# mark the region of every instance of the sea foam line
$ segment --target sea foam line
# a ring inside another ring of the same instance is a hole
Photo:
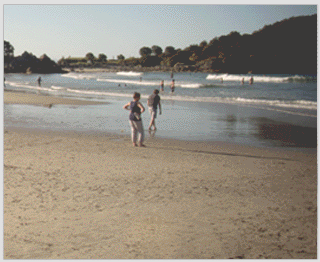
[[[255,83],[256,82],[279,82],[277,83],[283,82],[298,81],[302,81],[306,80],[306,78],[302,76],[294,75],[296,76],[277,77],[279,76],[267,76],[251,75],[241,76],[243,75],[223,74],[210,74],[205,78],[208,80],[213,80],[222,81],[220,80],[227,81],[238,81],[238,82],[242,81],[243,78],[245,82],[249,82],[250,78],[252,77]]]
[[[181,96],[174,94],[169,93],[167,94],[162,94],[161,97],[162,100],[188,101],[193,102],[200,102],[223,103],[239,104],[248,105],[257,105],[274,106],[282,108],[293,108],[298,109],[317,110],[317,102],[311,101],[302,100],[288,101],[274,100],[254,99],[250,99],[238,97],[229,97],[225,98],[217,97],[201,97]],[[69,88],[65,88],[67,92],[80,94],[87,95],[94,95],[101,98],[101,96],[126,97],[132,97],[132,94],[126,93],[108,92],[94,91],[73,89]],[[62,89],[62,87],[55,86],[51,86],[51,88],[42,87],[19,83],[7,81],[8,86],[20,87],[30,89],[41,91],[55,92]],[[150,95],[144,95],[142,94],[141,98],[146,98]]]
[[[303,100],[289,101],[276,100],[254,99],[250,99],[238,97],[227,97],[223,98],[219,97],[201,97],[181,96],[174,94],[168,93],[170,94],[162,94],[161,97],[162,100],[188,101],[193,102],[200,102],[223,103],[235,104],[252,105],[258,105],[275,106],[285,108],[307,109],[310,110],[317,110],[317,102]],[[77,93],[87,94],[101,96],[129,97],[132,97],[132,94],[124,93],[111,92],[91,91],[85,90],[67,89],[67,91]],[[146,98],[150,95],[145,95],[141,94],[141,98]]]
[[[47,91],[51,92],[56,91],[58,90],[54,90],[50,88],[43,87],[30,85],[26,84],[11,82],[7,81],[6,84],[15,87],[20,87],[30,89],[41,91]]]
[[[246,104],[256,104],[274,106],[290,108],[306,109],[313,110],[317,110],[317,102],[307,101],[303,100],[289,101],[273,100],[255,99],[248,99],[237,97],[239,98],[226,98],[226,100],[229,100]]]
[[[56,86],[52,85],[51,88],[55,90],[63,90],[67,88],[64,87]]]
[[[223,98],[219,97],[198,97],[176,96],[174,95],[170,96],[162,95],[160,99],[167,100],[187,101],[194,102],[200,102],[223,103],[235,104],[252,105],[258,105],[273,106],[285,108],[307,109],[310,110],[317,110],[317,102],[307,101],[304,100],[294,101],[268,100],[258,99],[249,99],[238,97],[233,98],[231,97],[227,97]]]
[[[69,89],[68,87],[67,91],[69,92],[81,94],[88,95],[94,95],[99,97],[104,96],[124,97],[132,97],[132,94],[121,93],[107,92],[101,92],[93,91],[83,90]]]
[[[107,82],[114,83],[132,84],[137,85],[143,85],[150,86],[150,85],[154,86],[158,86],[159,84],[158,82],[146,81],[142,81],[128,80],[116,79],[112,79],[98,78],[97,81]]]
[[[192,83],[188,84],[181,84],[179,85],[179,84],[175,86],[179,86],[182,88],[199,88],[203,86],[204,85],[196,83],[190,84]]]
[[[60,76],[65,77],[77,79],[95,79],[97,76],[96,75],[88,74],[71,73],[70,73],[66,74],[63,74]]]
[[[131,76],[140,76],[144,74],[141,72],[135,72],[131,71],[127,72],[126,71],[123,71],[115,73],[118,75]]]

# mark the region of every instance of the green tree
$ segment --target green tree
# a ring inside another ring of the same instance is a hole
[[[163,51],[162,48],[156,45],[153,45],[151,49],[152,49],[152,53],[157,56],[161,55]]]
[[[208,45],[206,45],[203,49],[203,59],[206,59],[211,57],[213,58],[218,57],[219,54],[218,54],[220,46],[220,43],[217,37],[215,37],[210,41]]]
[[[139,52],[139,53],[142,57],[147,56],[149,56],[152,52],[152,50],[148,47],[142,47]]]
[[[207,40],[206,42],[205,40],[201,42],[199,46],[203,49],[205,47],[208,45]]]
[[[126,58],[121,54],[117,56],[117,59],[120,60],[124,60]]]
[[[175,48],[171,46],[168,46],[166,47],[164,52],[166,56],[173,56],[176,52]]]
[[[160,63],[162,59],[158,56],[154,56],[148,55],[150,56],[144,56],[141,58],[140,59],[140,64],[145,67],[155,66],[160,65]]]
[[[4,41],[4,63],[9,62],[13,59],[14,55],[14,48],[8,41]]]
[[[178,51],[172,58],[173,65],[174,64],[179,63],[188,64],[186,65],[192,64],[192,63],[189,58],[193,54],[188,51],[184,51],[184,50],[182,51]]]
[[[107,56],[106,55],[101,53],[100,55],[99,53],[98,60],[101,62],[106,62],[107,60]]]
[[[93,63],[93,62],[95,58],[93,54],[94,53],[88,52],[90,53],[87,53],[85,57],[86,57],[86,59],[92,63]]]
[[[62,58],[58,60],[57,64],[60,66],[64,67],[68,66],[68,64],[65,58],[63,56]]]

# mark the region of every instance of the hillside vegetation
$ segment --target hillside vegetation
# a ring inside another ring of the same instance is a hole
[[[277,22],[271,25],[266,25],[261,29],[250,34],[241,34],[235,31],[228,34],[213,38],[210,42],[203,41],[199,44],[193,44],[183,49],[177,49],[172,46],[167,46],[164,50],[160,47],[156,45],[149,47],[144,46],[138,51],[141,57],[137,58],[134,57],[126,58],[120,53],[117,60],[107,60],[106,54],[101,54],[96,58],[90,51],[84,58],[61,58],[54,68],[67,68],[71,69],[76,68],[106,68],[118,70],[127,70],[194,71],[208,72],[231,73],[280,74],[317,74],[317,14],[309,16],[304,16],[294,17]],[[17,65],[23,61],[13,57],[13,53],[6,57],[6,40],[5,43],[5,72],[10,67],[10,71],[25,70],[26,66],[21,67]]]

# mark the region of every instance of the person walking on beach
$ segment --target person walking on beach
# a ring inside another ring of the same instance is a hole
[[[144,139],[144,133],[141,115],[145,110],[144,106],[139,102],[140,98],[140,93],[135,92],[133,96],[133,101],[130,102],[123,106],[124,109],[129,110],[130,110],[129,118],[129,122],[131,127],[131,134],[132,138],[133,146],[137,146],[137,133],[139,133],[139,137],[138,141],[140,147],[145,147],[144,143],[143,145]]]
[[[161,80],[160,86],[160,90],[163,91],[164,91],[164,80]]]
[[[38,84],[38,86],[41,86],[41,77],[39,76],[37,80]]]
[[[159,113],[161,116],[162,112],[160,100],[159,91],[160,90],[156,89],[152,92],[154,93],[150,95],[147,101],[147,105],[148,105],[151,118],[149,126],[149,130],[152,130],[152,126],[154,129],[153,129],[155,132],[156,128],[155,123],[155,119],[157,116],[157,109],[159,105]]]
[[[252,75],[249,81],[250,86],[252,83],[253,85],[253,78]]]
[[[171,91],[173,94],[175,87],[175,80],[173,79],[171,83],[170,89],[171,87]]]

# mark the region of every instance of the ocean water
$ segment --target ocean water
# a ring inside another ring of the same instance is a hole
[[[55,105],[51,108],[22,105],[4,105],[4,127],[25,127],[58,130],[93,131],[116,133],[129,135],[128,111],[122,109],[122,105],[130,101],[134,92],[141,93],[141,102],[146,108],[146,100],[155,88],[160,89],[160,81],[164,80],[164,91],[160,93],[164,113],[156,119],[158,130],[151,136],[197,141],[222,141],[266,147],[317,148],[317,76],[285,75],[245,75],[223,74],[193,73],[174,73],[173,77],[175,81],[175,93],[170,92],[171,75],[166,72],[118,72],[80,73],[72,72],[67,74],[50,74],[40,75],[42,79],[41,88],[37,83],[38,75],[12,74],[5,74],[6,83],[6,89],[37,93],[48,95],[106,102],[109,104],[101,105],[77,106]],[[147,110],[142,116],[145,129],[147,129],[150,118]],[[252,85],[248,84],[251,76],[254,81]]]

